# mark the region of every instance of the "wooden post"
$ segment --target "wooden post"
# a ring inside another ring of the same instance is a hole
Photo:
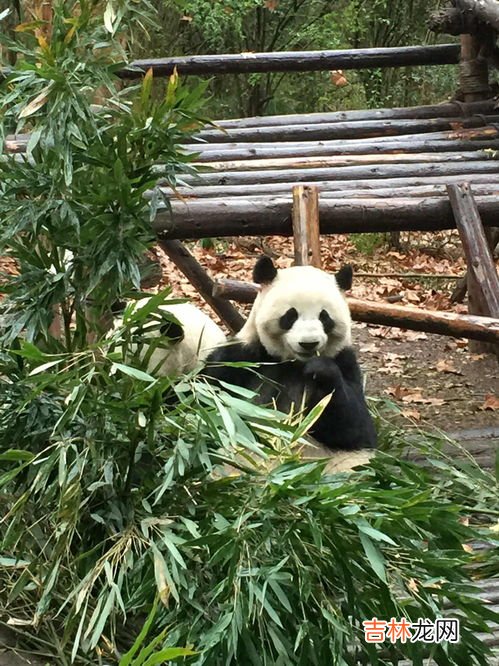
[[[467,274],[468,300],[469,313],[499,318],[499,281],[492,254],[469,183],[463,183],[462,185],[452,184],[447,186],[449,197],[466,258],[468,270]],[[494,347],[479,345],[478,350],[476,342],[473,346],[477,350],[499,353],[499,346]]]
[[[490,89],[488,79],[488,66],[487,61],[483,58],[479,58],[480,48],[481,44],[478,38],[469,34],[464,34],[460,36],[461,42],[460,77],[460,88],[464,98],[464,102],[472,102],[482,100],[490,97]]]
[[[223,299],[213,295],[215,283],[186,247],[179,240],[165,240],[159,239],[158,244],[175,264],[180,269],[206,301],[213,309],[224,323],[225,323],[232,333],[238,332],[244,324],[245,320],[235,307],[230,303]]]
[[[318,190],[317,186],[297,185],[293,187],[293,198],[292,219],[294,242],[294,264],[300,266],[311,265],[321,269],[320,244],[319,215],[319,207]]]

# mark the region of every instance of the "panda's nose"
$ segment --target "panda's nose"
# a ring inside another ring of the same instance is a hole
[[[319,342],[317,341],[314,341],[310,342],[300,342],[300,347],[302,347],[305,351],[309,352],[312,351],[318,346]]]

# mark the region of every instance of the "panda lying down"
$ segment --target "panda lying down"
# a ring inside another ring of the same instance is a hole
[[[254,281],[260,284],[261,288],[245,325],[232,341],[218,347],[208,355],[204,376],[250,389],[258,394],[258,403],[267,404],[274,402],[280,411],[288,412],[293,404],[299,409],[304,403],[307,412],[328,394],[334,395],[308,433],[328,451],[356,451],[376,447],[376,432],[364,398],[361,373],[351,343],[351,317],[343,292],[351,288],[352,270],[350,266],[344,267],[334,276],[310,266],[277,270],[270,258],[264,256],[257,261],[253,274]],[[224,362],[243,362],[262,364],[257,368],[225,366]],[[365,451],[357,459],[358,465],[369,457]]]

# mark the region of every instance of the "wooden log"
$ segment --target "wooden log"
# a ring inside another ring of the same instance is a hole
[[[319,187],[321,199],[338,199],[357,198],[392,199],[409,197],[414,198],[425,198],[435,196],[447,196],[446,184],[430,184],[411,187],[408,183],[406,187],[390,188],[391,187],[371,189],[366,188],[351,190],[336,189],[336,184],[333,180],[327,183],[329,189],[325,189],[324,183]],[[245,188],[221,187],[180,188],[164,196],[195,201],[199,199],[235,199],[240,196],[248,200],[267,201],[278,195],[274,193],[265,193],[261,194],[255,190],[245,194]],[[499,174],[495,183],[474,183],[474,194],[485,196],[499,195]],[[291,199],[290,188],[284,188],[278,193],[279,197]],[[145,197],[150,198],[152,193],[148,192]],[[462,182],[462,176],[458,176],[460,182]]]
[[[369,137],[349,140],[334,140],[323,139],[315,141],[304,141],[299,139],[295,141],[270,141],[233,142],[221,136],[221,142],[213,143],[205,143],[201,141],[195,141],[182,145],[186,149],[196,153],[215,150],[223,151],[227,150],[255,148],[261,151],[275,146],[279,147],[324,146],[332,147],[342,145],[350,147],[366,145],[375,145],[391,142],[397,143],[401,142],[408,143],[414,141],[454,141],[463,140],[470,141],[484,139],[497,139],[497,124],[466,128],[455,125],[454,129],[411,134],[403,134],[379,136],[374,139]],[[20,137],[28,135],[16,135]]]
[[[352,317],[355,321],[421,331],[454,337],[465,337],[471,339],[499,343],[499,319],[446,312],[430,311],[409,307],[388,305],[381,303],[352,298],[347,298]],[[219,298],[224,298],[246,303],[253,301],[258,291],[258,285],[251,283],[244,283],[234,280],[218,280],[215,284],[214,293]]]
[[[487,128],[487,133],[481,138],[452,140],[448,138],[432,140],[423,138],[419,140],[411,139],[402,142],[397,138],[387,141],[356,140],[352,141],[294,142],[280,142],[264,144],[207,144],[196,149],[192,144],[185,151],[196,153],[196,162],[204,163],[218,161],[241,160],[254,160],[272,158],[292,157],[296,158],[312,156],[331,156],[347,154],[353,155],[357,154],[420,153],[440,153],[482,150],[499,150],[499,130],[494,128]],[[8,151],[11,145],[9,141],[6,145]],[[218,147],[210,149],[214,145]]]
[[[244,319],[234,306],[226,300],[213,295],[214,282],[185,246],[177,240],[160,240],[158,242],[160,246],[174,263],[184,274],[201,295],[227,326],[232,333],[236,333],[244,325]]]
[[[465,152],[407,153],[400,152],[384,154],[350,154],[335,155],[295,157],[296,156],[247,160],[229,160],[213,162],[194,162],[192,166],[206,168],[217,172],[234,171],[248,171],[257,170],[262,173],[269,169],[299,169],[337,167],[377,164],[400,164],[423,163],[464,162],[484,161],[490,158],[490,153],[480,150],[473,150]]]
[[[497,31],[499,31],[499,3],[495,0],[454,0],[454,3],[457,9],[470,14],[480,21],[488,24]]]
[[[499,122],[499,115],[492,115],[480,116],[445,118],[387,120],[372,120],[352,122],[318,123],[281,126],[270,126],[223,129],[225,128],[202,130],[196,135],[199,140],[209,143],[218,143],[222,141],[239,142],[290,141],[334,139],[354,139],[415,133],[421,133],[477,127]]]
[[[475,34],[481,31],[482,25],[474,14],[468,14],[461,11],[455,7],[445,7],[431,13],[428,22],[428,26],[430,30],[439,34],[461,35],[462,34]]]
[[[227,129],[264,126],[283,126],[303,124],[343,122],[348,121],[383,120],[410,118],[416,119],[454,117],[461,116],[465,117],[477,114],[490,114],[494,108],[494,103],[492,99],[487,101],[481,101],[469,104],[464,104],[460,102],[450,102],[433,105],[372,109],[326,112],[318,112],[303,114],[292,114],[250,117],[246,118],[225,119],[216,121],[217,126]]]
[[[397,47],[395,48],[376,48],[349,50],[304,51],[263,53],[253,52],[234,54],[204,55],[136,60],[117,74],[123,78],[134,79],[142,77],[149,69],[153,70],[154,76],[169,76],[176,70],[182,75],[202,75],[268,72],[290,72],[323,71],[335,69],[363,69],[367,68],[451,64],[458,63],[459,49],[454,43],[443,45]]]
[[[452,175],[417,177],[379,178],[360,180],[338,180],[304,181],[304,184],[313,184],[317,185],[321,193],[338,192],[340,198],[353,196],[352,190],[360,192],[362,197],[366,191],[389,190],[395,192],[397,197],[402,197],[406,196],[404,192],[413,187],[427,188],[444,186],[448,183],[463,181],[463,174]],[[285,181],[287,182],[267,183],[267,182],[239,185],[206,185],[179,187],[176,192],[187,199],[211,197],[215,198],[262,196],[269,195],[284,196],[290,192],[296,181]],[[485,185],[490,185],[495,193],[495,187],[499,182],[499,173],[486,173],[466,173],[466,180],[474,184]],[[169,198],[176,196],[169,187],[163,187],[162,192]],[[150,198],[150,191],[145,195]]]
[[[462,162],[397,164],[378,164],[358,166],[331,167],[300,169],[269,169],[264,172],[243,171],[216,173],[216,172],[191,175],[187,174],[182,177],[183,182],[190,185],[243,185],[265,183],[314,183],[314,181],[339,180],[349,180],[360,181],[370,179],[398,178],[403,177],[416,179],[432,176],[446,176],[462,174],[465,179],[467,172],[487,174],[499,174],[499,161],[489,159],[484,161],[476,161],[470,164]],[[159,167],[156,173],[161,174]]]
[[[319,203],[318,188],[314,186],[306,186],[298,185],[293,187],[292,196],[293,201],[292,208],[292,221],[294,241],[294,263],[301,266],[310,265],[321,268],[320,242],[319,223]]]
[[[327,154],[332,155],[367,153],[384,153],[396,151],[413,152],[437,152],[497,148],[497,139],[499,139],[499,129],[493,125],[484,127],[470,128],[413,134],[391,135],[378,137],[374,140],[370,138],[347,140],[338,140],[263,142],[207,143],[200,142],[184,144],[183,149],[198,155],[197,161],[209,161],[233,159],[317,155]],[[24,153],[30,134],[20,134],[18,135],[8,135],[5,142],[5,151],[11,153]]]
[[[153,226],[155,232],[163,238],[184,240],[202,238],[250,235],[254,236],[277,235],[288,236],[292,234],[290,199],[277,198],[269,201],[259,201],[239,199],[235,201],[215,201],[205,200],[184,202],[171,201],[172,211],[165,209],[158,210]],[[320,230],[322,234],[403,231],[421,231],[456,228],[450,202],[443,197],[432,197],[424,199],[325,199],[320,201]],[[495,196],[484,196],[477,200],[483,223],[488,226],[496,226],[499,213],[499,199]]]
[[[481,43],[481,38],[468,34],[464,34],[460,36],[461,46],[461,54],[459,67],[460,73],[460,89],[466,103],[473,102],[485,99],[490,95],[490,88],[488,78],[488,64],[486,59],[480,56]]]
[[[466,273],[464,276],[459,279],[458,283],[452,293],[450,299],[452,303],[462,303],[467,293],[467,285],[468,277]],[[486,228],[485,232],[488,244],[493,256],[496,247],[499,243],[499,228]],[[474,194],[480,194],[481,185],[475,185],[473,187]]]
[[[468,291],[470,295],[470,313],[495,317],[499,317],[499,280],[492,255],[473,194],[468,182],[461,185],[453,184],[447,187],[449,197],[468,265]]]

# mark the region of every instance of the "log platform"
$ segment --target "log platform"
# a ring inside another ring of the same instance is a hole
[[[224,120],[201,131],[196,141],[185,145],[186,152],[194,153],[199,175],[186,174],[175,192],[161,182],[162,166],[157,166],[160,185],[172,206],[158,209],[154,227],[160,239],[183,240],[244,235],[293,235],[292,190],[295,185],[317,187],[319,194],[320,233],[347,233],[437,230],[455,228],[456,222],[446,188],[447,184],[467,182],[472,184],[481,218],[485,226],[496,226],[499,212],[499,113],[493,100],[467,103],[451,102],[439,105]],[[19,142],[12,138],[12,150],[19,150]]]

